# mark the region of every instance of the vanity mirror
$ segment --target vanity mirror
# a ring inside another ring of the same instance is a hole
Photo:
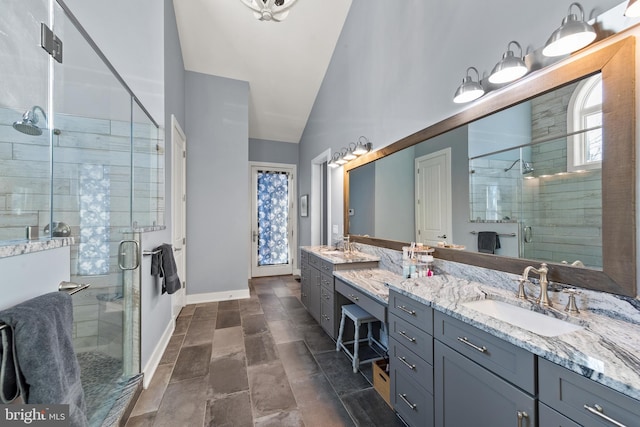
[[[636,297],[635,210],[635,37],[619,34],[559,63],[534,73],[517,83],[496,91],[460,113],[346,165],[344,180],[344,228],[356,241],[397,249],[409,241],[443,240],[467,246],[465,251],[437,248],[436,257],[518,274],[528,265],[542,261],[550,263],[550,280]],[[591,133],[572,128],[565,112],[573,93],[601,78],[602,85],[602,125],[590,123]],[[594,167],[573,166],[572,147],[585,135],[597,137],[602,137],[602,162],[596,161]],[[446,188],[449,177],[451,201],[441,200],[444,208],[421,219],[421,210],[413,201],[420,198],[421,187],[427,187],[427,204],[438,205],[434,190]],[[494,254],[476,253],[477,231],[496,230],[501,236],[501,249]],[[442,166],[425,170],[420,180],[415,178],[420,159],[428,166],[435,156]],[[555,236],[557,242],[567,243],[569,235],[574,237],[573,245],[554,244],[544,233]],[[557,208],[572,208],[552,219],[549,214]],[[588,267],[566,265],[579,260]],[[564,104],[562,113],[551,103]],[[443,176],[432,171],[446,170]],[[437,230],[429,237],[430,228]]]

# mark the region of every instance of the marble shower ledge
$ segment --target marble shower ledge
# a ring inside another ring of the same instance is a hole
[[[555,363],[633,398],[640,399],[640,325],[610,317],[592,313],[582,308],[579,315],[568,315],[562,311],[565,302],[558,302],[560,296],[556,294],[552,295],[555,309],[550,310],[552,315],[582,326],[581,330],[554,337],[544,337],[483,314],[462,305],[466,302],[488,298],[509,302],[525,307],[534,303],[514,299],[515,283],[513,292],[444,274],[427,278],[411,279],[398,278],[388,281],[389,288],[502,339]],[[527,295],[536,295],[536,289],[530,288]]]
[[[155,225],[157,226],[142,226],[130,228],[121,229],[120,231],[124,233],[131,232],[139,232],[141,233],[158,231],[165,230],[167,226],[163,225],[159,225],[161,226]]]
[[[74,237],[66,237],[64,238],[44,238],[37,240],[19,240],[2,242],[0,248],[0,258],[8,257],[54,249],[66,246],[70,246],[74,244]]]

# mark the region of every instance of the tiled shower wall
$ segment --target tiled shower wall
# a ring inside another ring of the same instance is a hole
[[[74,296],[74,337],[77,351],[99,349],[120,358],[122,353],[122,274],[118,266],[117,253],[123,230],[131,230],[132,220],[139,226],[160,225],[164,223],[164,143],[161,138],[162,134],[150,123],[133,123],[134,166],[133,171],[133,201],[131,195],[131,141],[132,123],[57,114],[54,124],[61,134],[53,136],[53,221],[63,221],[69,225],[75,242],[71,249],[71,280],[92,284],[91,288]],[[46,224],[50,223],[51,195],[50,148],[46,132],[41,136],[27,136],[16,131],[10,124],[21,117],[21,112],[0,108],[0,241],[24,239],[26,225],[37,225],[42,238]]]

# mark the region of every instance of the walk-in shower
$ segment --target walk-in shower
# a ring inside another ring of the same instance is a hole
[[[65,5],[45,0],[1,1],[0,28],[4,29],[0,42],[0,72],[4,83],[0,87],[0,178],[0,243],[25,240],[25,227],[37,227],[41,238],[73,237],[70,249],[70,280],[79,283],[90,283],[91,287],[74,295],[74,346],[81,368],[81,378],[86,397],[87,415],[91,426],[111,425],[109,418],[121,400],[122,393],[136,383],[140,375],[140,270],[126,258],[139,256],[139,246],[123,243],[140,240],[139,229],[162,224],[164,201],[164,146],[158,126],[95,45]],[[50,27],[64,44],[64,56],[60,63],[39,46],[42,22]]]

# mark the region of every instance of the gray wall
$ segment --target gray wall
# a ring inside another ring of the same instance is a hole
[[[249,161],[272,163],[298,164],[299,145],[295,143],[257,139],[250,138],[249,141]]]
[[[395,2],[392,8],[386,0],[354,0],[300,143],[299,191],[302,195],[310,191],[310,164],[312,159],[328,148],[336,151],[361,134],[367,136],[378,149],[439,121],[465,108],[452,102],[453,94],[464,76],[466,68],[473,65],[482,73],[489,72],[500,58],[510,40],[517,40],[525,48],[542,46],[567,13],[568,3],[546,0],[535,2],[516,2],[509,0],[489,0],[481,2],[443,2],[409,1]],[[333,174],[332,211],[342,211],[341,172],[339,168]],[[580,2],[589,16],[596,6],[599,13],[619,4],[619,0],[587,0]],[[301,221],[299,237],[302,245],[310,244],[310,221]],[[341,226],[341,216],[333,214],[332,221]],[[527,25],[518,20],[513,16],[526,17]]]
[[[248,120],[249,86],[246,82],[187,71],[185,89],[186,132],[188,139],[187,162],[187,240],[188,250],[187,265],[188,295],[201,294],[248,289],[247,272],[249,253],[249,213]]]

